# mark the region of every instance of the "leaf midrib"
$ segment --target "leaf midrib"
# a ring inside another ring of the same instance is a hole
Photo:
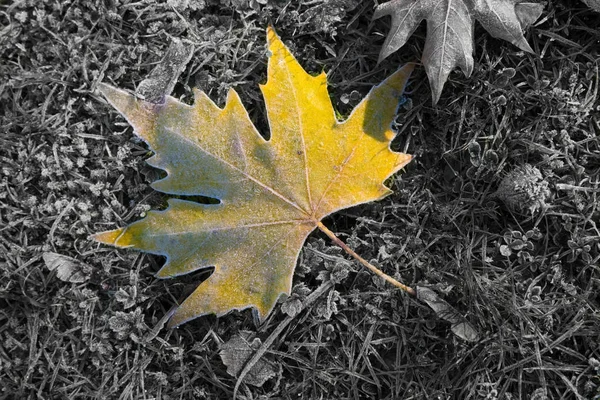
[[[316,227],[318,221],[310,218],[305,219],[295,219],[275,221],[269,221],[249,224],[241,225],[226,226],[216,227],[211,227],[208,231],[212,232],[221,231],[233,230],[240,229],[248,229],[269,226],[292,224],[296,226],[303,224],[311,223]],[[147,236],[151,237],[168,236],[172,236],[184,234],[195,234],[199,232],[195,230],[191,230],[189,231],[181,231],[156,234],[151,234]]]

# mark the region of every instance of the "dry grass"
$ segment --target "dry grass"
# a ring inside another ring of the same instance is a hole
[[[437,107],[432,107],[424,72],[417,71],[396,126],[400,133],[396,146],[418,157],[392,184],[395,194],[378,203],[348,210],[326,221],[359,254],[407,283],[432,287],[475,325],[483,338],[474,344],[461,341],[428,307],[392,289],[359,268],[318,233],[309,238],[296,271],[294,294],[260,327],[254,326],[250,312],[232,313],[220,319],[203,317],[174,330],[161,329],[166,311],[196,285],[198,276],[162,282],[153,278],[161,259],[100,246],[87,240],[89,234],[135,221],[147,209],[161,206],[165,200],[147,186],[159,174],[144,164],[148,151],[133,135],[126,122],[108,107],[95,91],[99,81],[134,90],[160,59],[173,36],[193,42],[196,52],[175,87],[174,95],[190,100],[191,87],[199,87],[222,105],[226,90],[235,85],[264,133],[266,122],[257,84],[265,80],[264,27],[271,22],[308,71],[328,70],[335,104],[344,115],[370,88],[403,63],[419,58],[425,29],[418,30],[405,49],[376,66],[376,59],[388,21],[370,22],[372,3],[355,0],[309,1],[207,0],[152,2],[105,1],[71,2],[25,0],[0,5],[0,399],[230,399],[236,379],[228,374],[219,355],[222,345],[244,329],[266,344],[264,358],[275,366],[276,376],[259,387],[242,384],[238,398],[320,399],[600,399],[600,231],[600,103],[599,98],[600,16],[578,1],[564,0],[549,3],[542,21],[528,31],[528,40],[540,57],[525,54],[509,44],[490,38],[480,26],[476,28],[476,68],[470,80],[453,72]],[[41,254],[51,252],[74,259],[70,268],[84,274],[81,282],[64,282],[47,268]]]

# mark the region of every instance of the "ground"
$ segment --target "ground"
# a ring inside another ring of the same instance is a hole
[[[367,260],[411,286],[429,286],[464,316],[480,334],[477,342],[466,341],[452,333],[452,327],[423,303],[381,282],[317,232],[309,237],[297,265],[292,295],[259,327],[249,310],[199,318],[174,330],[164,327],[164,315],[196,286],[202,275],[160,281],[154,277],[162,258],[96,244],[88,235],[132,222],[149,209],[164,207],[165,197],[148,186],[161,173],[145,165],[148,149],[97,92],[99,81],[134,90],[163,56],[173,37],[191,41],[195,54],[177,81],[173,95],[190,102],[193,86],[202,89],[221,105],[229,88],[235,87],[262,132],[268,131],[258,84],[265,82],[265,27],[271,24],[309,72],[328,72],[333,102],[343,117],[368,90],[404,63],[420,59],[426,27],[421,26],[403,49],[377,65],[377,59],[390,19],[371,21],[375,1],[169,0],[160,4],[148,1],[4,1],[0,10],[0,399],[231,399],[237,378],[229,374],[220,353],[247,344],[246,354],[262,351],[263,384],[253,371],[239,388],[238,399],[600,399],[600,231],[600,104],[599,100],[600,16],[577,0],[551,1],[526,36],[536,54],[526,54],[509,43],[491,38],[479,24],[475,28],[475,70],[470,78],[454,71],[437,105],[433,105],[424,69],[417,68],[395,123],[399,133],[394,147],[417,156],[404,172],[389,181],[395,193],[380,202],[353,208],[327,219],[324,223]]]

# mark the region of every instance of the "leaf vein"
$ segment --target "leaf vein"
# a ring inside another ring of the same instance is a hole
[[[202,152],[210,156],[216,160],[224,164],[235,171],[241,174],[248,179],[253,182],[257,185],[271,193],[278,198],[288,204],[295,208],[303,213],[306,213],[302,208],[293,201],[287,198],[283,195],[264,183],[250,175],[246,172],[240,169],[226,160],[210,152],[202,147],[196,142],[176,131],[169,129],[167,129],[176,135],[181,137],[188,142],[197,148]]]
[[[271,221],[241,225],[230,226],[210,227],[212,228],[200,232],[209,232],[211,235],[213,232],[224,231],[229,230],[246,229],[269,226],[291,224],[296,225],[309,223],[314,223],[316,227],[316,222],[311,219],[291,219],[293,220]],[[190,230],[186,231],[174,231],[165,233],[163,232],[156,234],[150,234],[146,236],[150,237],[169,236],[173,236],[183,234],[196,233],[200,233],[196,230]]]

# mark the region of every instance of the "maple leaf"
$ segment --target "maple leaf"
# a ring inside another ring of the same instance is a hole
[[[422,21],[427,20],[427,35],[422,57],[430,83],[434,105],[439,99],[444,85],[450,72],[458,65],[468,78],[473,70],[473,28],[476,19],[494,37],[507,40],[526,52],[534,53],[521,32],[538,19],[545,4],[526,2],[519,0],[392,0],[377,7],[373,17],[375,19],[388,15],[392,16],[391,30],[385,41],[379,57],[379,62],[403,46]]]
[[[269,56],[267,84],[261,86],[266,105],[271,135],[268,142],[258,133],[235,91],[230,89],[224,108],[219,108],[202,91],[194,90],[195,102],[191,107],[167,95],[162,105],[146,102],[122,90],[104,84],[99,88],[109,102],[124,116],[155,153],[146,162],[167,172],[166,178],[153,182],[153,188],[169,194],[202,196],[218,199],[220,204],[204,204],[178,199],[170,199],[166,211],[149,211],[145,218],[126,227],[93,235],[93,239],[99,242],[165,256],[167,261],[156,275],[161,278],[171,277],[214,266],[214,272],[181,305],[171,317],[170,326],[177,325],[209,312],[220,316],[234,309],[254,308],[261,321],[269,314],[281,293],[289,294],[296,261],[306,237],[317,227],[332,235],[320,222],[325,216],[344,208],[380,199],[392,192],[384,184],[385,180],[408,163],[412,156],[390,150],[390,143],[396,134],[390,129],[399,99],[413,66],[406,65],[372,90],[343,122],[337,121],[328,93],[325,72],[313,77],[304,70],[270,27],[267,32]]]

